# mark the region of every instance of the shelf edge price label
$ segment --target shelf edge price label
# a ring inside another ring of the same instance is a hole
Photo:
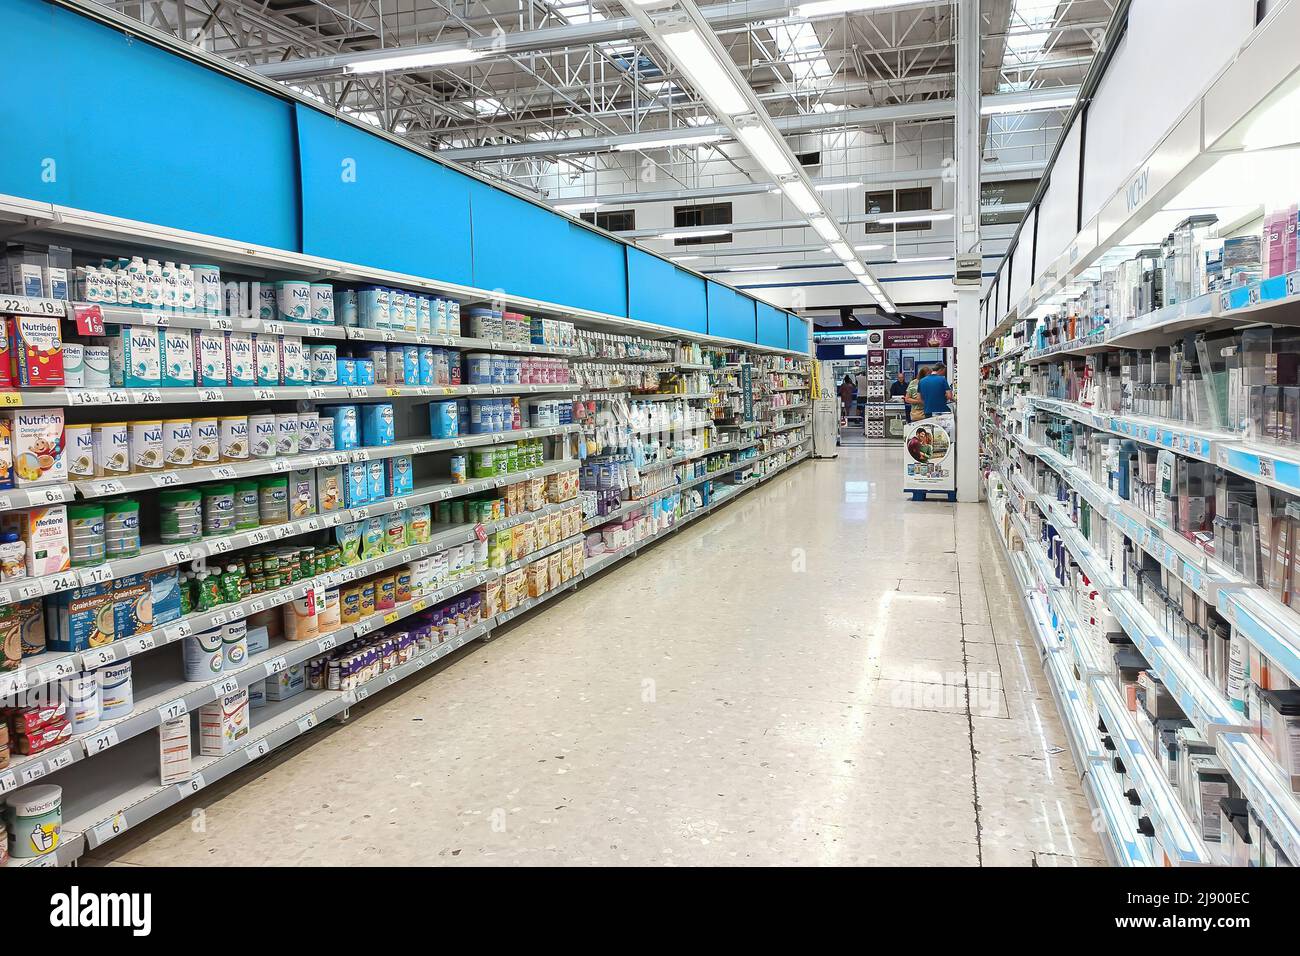
[[[117,658],[116,648],[112,646],[107,646],[91,649],[82,653],[82,659],[83,665],[87,665],[93,668],[101,667],[114,662]]]
[[[298,720],[297,725],[299,733],[305,733],[316,726],[316,717],[314,713],[309,713]]]
[[[391,672],[387,676],[386,682],[389,687],[396,683],[399,678],[398,674]]]
[[[313,325],[307,329],[309,337],[325,337],[325,329],[323,326]]]
[[[182,797],[194,794],[203,789],[207,785],[202,773],[195,773],[189,780],[183,781],[176,784],[177,789]]]
[[[268,677],[282,672],[287,670],[288,666],[286,658],[282,656],[271,661],[266,664],[266,672]]]
[[[260,599],[253,600],[248,606],[248,615],[254,615],[266,610],[266,604],[265,599]]]
[[[319,639],[317,646],[318,653],[323,653],[334,648],[337,643],[337,639],[334,635]]]
[[[223,554],[230,552],[232,549],[232,545],[230,541],[219,538],[216,538],[206,543],[212,552]]]
[[[231,480],[237,478],[237,473],[233,466],[229,465],[218,465],[211,469],[214,478],[225,480]]]
[[[176,719],[188,713],[188,706],[183,698],[179,698],[158,708],[157,711],[160,722],[164,722]]]
[[[81,574],[81,580],[84,585],[92,585],[102,583],[107,580],[111,580],[114,576],[110,565],[106,563],[85,570]]]
[[[116,729],[110,729],[88,737],[83,740],[86,756],[90,757],[103,752],[117,745],[119,741]]]
[[[319,400],[327,399],[327,391],[323,388],[314,387],[309,389],[308,396],[310,399]]]
[[[155,647],[155,640],[152,635],[145,635],[135,639],[133,644],[127,645],[133,648],[132,653],[139,654],[151,650]]]
[[[111,818],[96,825],[92,831],[97,847],[129,829],[129,825],[123,813],[119,811]]]
[[[270,751],[271,747],[265,739],[254,742],[243,749],[247,758],[250,762],[263,756]]]
[[[207,403],[210,402],[224,402],[224,391],[218,388],[206,388],[200,391],[200,401]]]
[[[239,691],[239,681],[233,676],[224,679],[214,687],[214,700],[219,700],[224,697]]]
[[[7,771],[0,774],[0,794],[7,793],[16,788],[17,784],[17,779],[14,771]]]
[[[254,400],[265,401],[276,400],[276,393],[274,389],[266,388],[258,388],[254,389]]]
[[[71,748],[65,748],[48,759],[51,770],[57,770],[69,765],[74,762],[74,758]]]

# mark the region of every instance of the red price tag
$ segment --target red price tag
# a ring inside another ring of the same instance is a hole
[[[475,536],[480,541],[486,541],[487,536],[486,527],[480,523],[475,525]]]
[[[74,305],[74,314],[78,332],[83,335],[94,336],[105,336],[105,329],[101,307],[97,304],[90,305]]]

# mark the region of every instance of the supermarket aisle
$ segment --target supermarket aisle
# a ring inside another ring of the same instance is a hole
[[[898,491],[901,449],[848,449],[836,461],[807,463],[689,528],[411,686],[400,685],[363,703],[347,726],[319,729],[312,744],[291,746],[233,779],[244,786],[215,785],[175,811],[108,844],[105,859],[141,864],[812,864],[1093,865],[1103,856],[1062,732],[984,507],[905,501]]]

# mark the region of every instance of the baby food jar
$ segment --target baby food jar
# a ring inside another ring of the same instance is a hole
[[[105,544],[106,556],[111,559],[137,555],[140,551],[139,502],[131,499],[120,498],[108,500],[104,504],[105,518]]]
[[[160,540],[165,544],[173,544],[191,542],[201,538],[203,525],[202,514],[202,494],[197,489],[164,489],[159,495],[160,511]]]
[[[71,563],[73,567],[83,567],[101,563],[105,560],[105,507],[100,504],[72,504],[67,509],[71,555]]]

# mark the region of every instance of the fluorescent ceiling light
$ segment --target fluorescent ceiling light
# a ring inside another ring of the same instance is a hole
[[[821,207],[819,201],[808,188],[803,181],[797,179],[787,183],[783,183],[782,188],[786,196],[799,211],[805,215],[811,215],[820,211]]]
[[[661,33],[660,39],[677,65],[691,80],[698,94],[704,97],[717,111],[733,116],[751,111],[750,102],[734,81],[730,73],[720,61],[712,48],[695,28],[690,27],[685,30]]]
[[[794,16],[801,18],[814,18],[859,11],[888,8],[888,7],[904,5],[909,0],[818,0],[814,2],[801,4],[794,9]]]
[[[739,126],[738,132],[739,138],[750,154],[773,177],[778,178],[792,174],[794,170],[783,144],[760,123]]]
[[[1076,96],[1070,95],[1050,99],[999,103],[985,103],[981,105],[980,112],[982,116],[999,115],[1060,109],[1068,109],[1074,104]]]
[[[894,215],[879,217],[873,221],[877,224],[895,224],[942,221],[954,219],[953,213],[928,213],[926,214]]]
[[[575,213],[594,211],[603,205],[598,202],[578,202],[576,203],[562,203],[554,205],[552,208],[557,211]]]
[[[344,68],[345,73],[359,74],[425,67],[443,66],[471,62],[486,56],[486,51],[458,48],[406,53],[395,53],[391,56],[375,58],[347,64]]]
[[[863,276],[865,273],[865,267],[858,261],[854,260],[845,263],[846,268],[853,274],[856,276]]]
[[[836,242],[841,241],[841,237],[838,228],[834,223],[824,216],[818,216],[811,219],[811,224],[815,231],[824,239],[828,242]]]
[[[878,251],[887,247],[883,244],[865,244],[863,245],[856,245],[853,247],[855,251]]]
[[[894,261],[898,263],[915,263],[924,262],[947,261],[951,260],[953,256],[940,255],[936,256],[925,256],[897,258]]]
[[[833,253],[842,260],[853,260],[856,258],[850,248],[844,242],[832,242],[830,248]]]
[[[813,187],[820,192],[842,191],[861,187],[863,183],[854,182],[818,184]]]
[[[682,256],[671,257],[671,261],[676,262],[681,262],[697,260],[702,257],[695,255],[686,255]]]
[[[717,230],[695,231],[686,230],[680,231],[668,232],[661,234],[657,237],[662,239],[671,238],[697,238],[721,236],[730,234],[728,230]]]
[[[726,271],[732,273],[738,273],[762,271],[771,271],[781,268],[779,265],[757,265],[753,266],[739,266],[729,267]]]
[[[614,145],[614,151],[637,151],[675,146],[696,145],[705,144],[720,141],[723,137],[719,134],[678,134],[676,135],[667,135],[663,138],[652,141],[644,141],[633,143],[619,143]]]

